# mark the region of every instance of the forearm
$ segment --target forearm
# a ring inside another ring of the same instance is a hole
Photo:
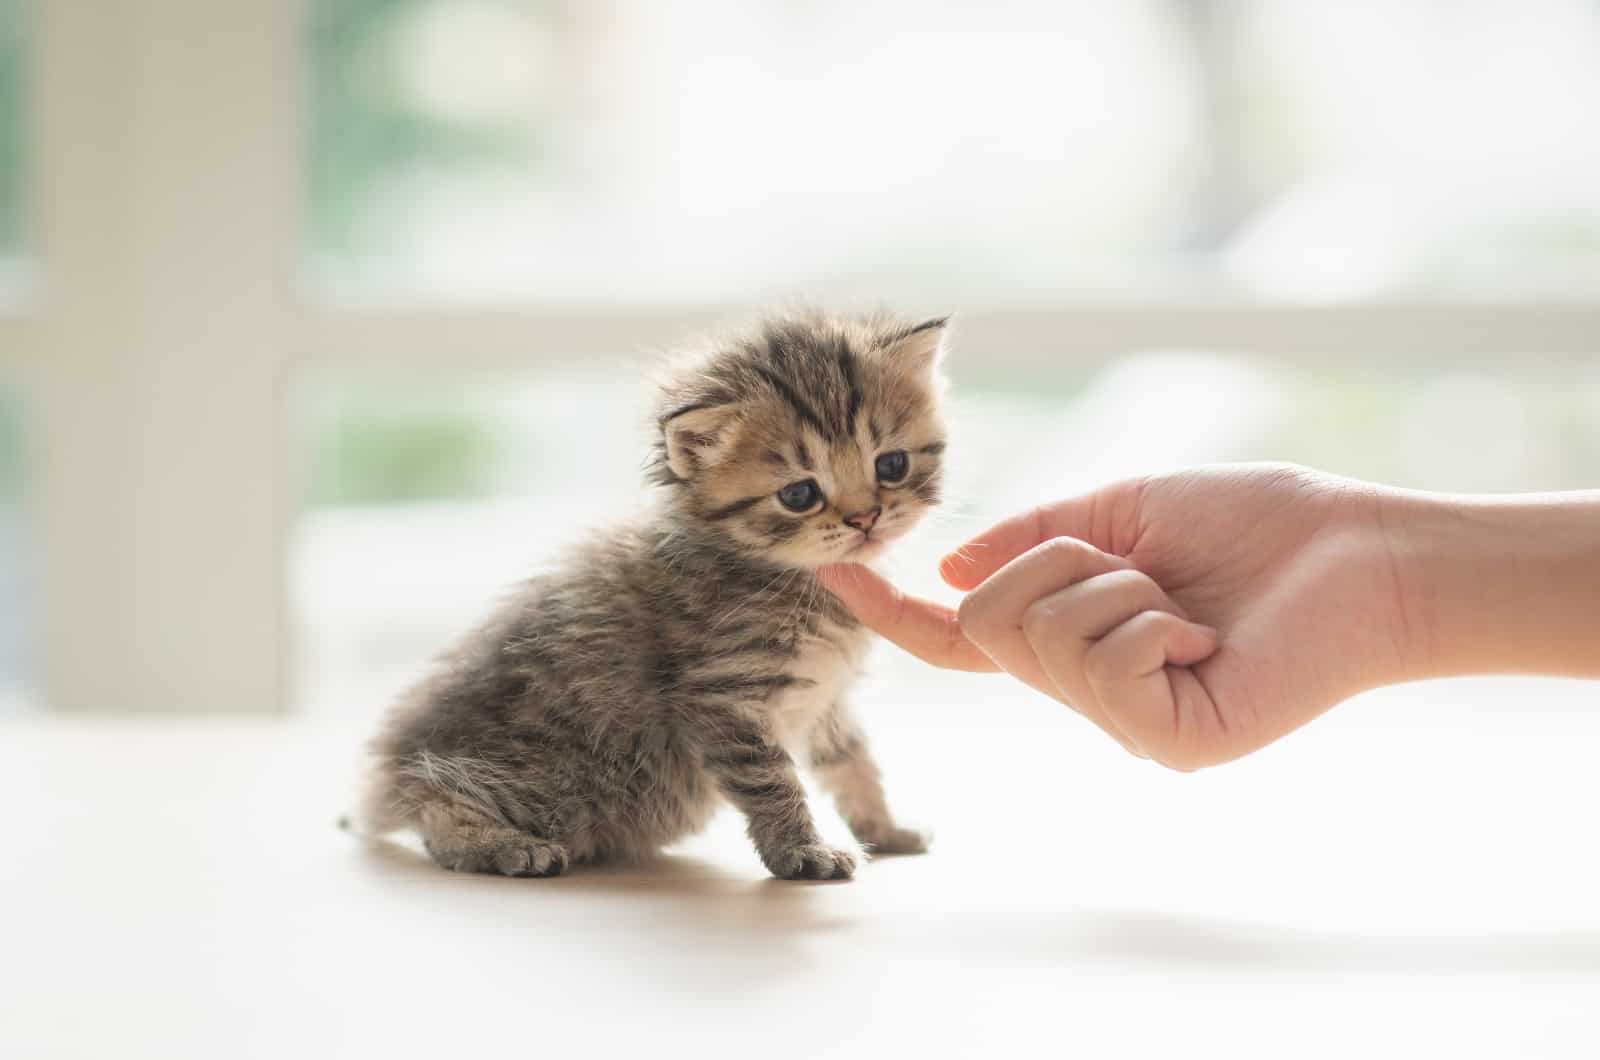
[[[1386,497],[1383,523],[1394,561],[1406,634],[1408,678],[1497,673],[1513,673],[1600,677],[1600,491],[1491,497],[1469,497],[1392,490]]]

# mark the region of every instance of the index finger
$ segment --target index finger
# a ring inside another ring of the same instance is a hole
[[[1115,553],[1110,538],[1114,534],[1110,516],[1122,513],[1126,483],[1119,483],[1089,494],[1039,506],[999,522],[943,558],[939,566],[941,577],[953,587],[965,591],[973,589],[1017,557],[1052,538],[1069,537],[1084,541],[1102,552]]]
[[[929,663],[943,668],[976,672],[996,672],[1000,668],[964,635],[958,623],[956,612],[933,602],[906,595],[871,570],[857,565],[840,565],[819,568],[818,575],[824,586],[842,601],[861,622],[908,652]]]

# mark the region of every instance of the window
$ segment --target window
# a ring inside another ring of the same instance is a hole
[[[1178,0],[930,6],[903,0],[722,0],[683,6],[619,0],[310,0],[304,4],[86,6],[0,0],[0,291],[23,291],[27,260],[49,262],[47,299],[0,298],[0,387],[43,462],[26,469],[10,447],[11,510],[29,495],[38,552],[12,564],[35,595],[40,688],[66,710],[265,710],[282,701],[283,658],[304,659],[315,702],[336,682],[392,684],[555,542],[635,499],[638,394],[629,357],[777,295],[957,313],[958,482],[932,546],[1043,491],[1202,458],[1294,458],[1401,482],[1463,488],[1578,485],[1595,465],[1593,359],[1600,351],[1599,8],[1582,0],[1356,5]]]

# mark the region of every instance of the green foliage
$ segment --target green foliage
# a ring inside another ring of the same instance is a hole
[[[435,399],[382,395],[339,402],[330,413],[315,419],[310,444],[312,463],[308,502],[314,505],[355,505],[479,497],[490,492],[495,441],[491,425],[479,409],[448,407]]]
[[[28,15],[26,0],[0,0],[0,257],[19,254],[25,241],[24,209],[26,166],[23,154],[25,131],[25,102],[23,96],[26,80],[25,49]]]
[[[473,124],[443,120],[407,103],[392,44],[399,29],[437,0],[310,0],[305,40],[308,68],[309,147],[305,174],[309,240],[313,251],[342,256],[370,248],[382,235],[370,229],[368,207],[381,183],[423,165],[449,167],[524,158],[531,147],[522,131],[489,123]]]

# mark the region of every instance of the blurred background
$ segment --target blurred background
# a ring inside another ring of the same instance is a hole
[[[1283,459],[1409,486],[1477,492],[1600,485],[1600,4],[1590,0],[1168,0],[933,3],[896,0],[333,0],[215,5],[189,0],[100,5],[0,0],[0,711],[293,711],[351,719],[374,713],[501,589],[576,534],[638,500],[644,359],[705,325],[786,298],[957,314],[950,362],[957,426],[952,504],[892,561],[902,580],[932,593],[930,560],[975,527],[1021,506],[1123,475],[1206,460]],[[906,683],[929,679],[902,659],[880,652],[878,673]]]

